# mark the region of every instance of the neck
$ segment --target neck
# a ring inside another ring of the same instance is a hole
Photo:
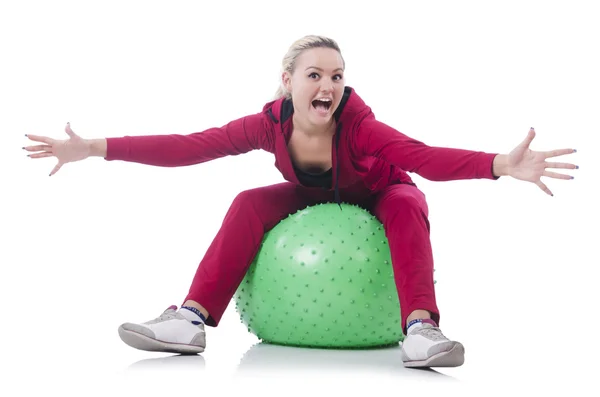
[[[295,113],[292,119],[293,124],[295,128],[300,130],[306,135],[312,137],[326,136],[330,136],[334,134],[335,128],[335,120],[333,117],[330,122],[322,126],[317,126],[299,118]]]

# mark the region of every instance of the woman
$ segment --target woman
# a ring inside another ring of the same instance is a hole
[[[259,149],[274,153],[276,166],[287,182],[244,191],[235,198],[220,229],[201,262],[181,308],[172,305],[156,319],[142,323],[124,323],[119,328],[119,336],[130,346],[143,350],[182,353],[199,353],[204,351],[206,343],[204,325],[216,327],[257,252],[265,232],[289,215],[307,206],[325,202],[346,202],[362,206],[373,213],[384,225],[390,246],[394,276],[401,308],[403,332],[407,335],[402,345],[401,357],[406,367],[460,366],[464,361],[464,349],[462,345],[445,337],[439,328],[440,314],[436,304],[433,276],[433,258],[429,233],[428,209],[425,197],[406,173],[413,172],[433,181],[485,178],[494,180],[504,175],[535,183],[548,194],[552,194],[539,178],[543,176],[566,180],[573,177],[548,171],[545,168],[576,169],[573,164],[545,162],[547,158],[573,153],[572,149],[543,152],[530,151],[529,146],[535,134],[532,128],[524,141],[508,155],[427,146],[376,120],[371,110],[351,87],[344,86],[345,63],[336,41],[322,36],[307,36],[293,43],[284,59],[280,88],[275,99],[265,105],[262,111],[233,121],[224,126],[186,135],[137,136],[91,140],[82,139],[67,125],[68,141],[28,135],[30,139],[44,144],[25,148],[32,158],[56,156],[59,162],[49,175],[56,173],[64,164],[99,155],[109,161],[118,160],[168,167],[186,166]],[[229,249],[227,241],[236,241],[240,245],[234,250]]]

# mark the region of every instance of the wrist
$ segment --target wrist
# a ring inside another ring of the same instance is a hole
[[[106,157],[107,153],[107,144],[106,139],[88,139],[90,140],[86,140],[88,147],[89,152],[89,156]]]
[[[493,161],[492,172],[495,177],[498,177],[505,176],[509,175],[508,158],[508,156],[503,154],[499,154],[495,156]]]

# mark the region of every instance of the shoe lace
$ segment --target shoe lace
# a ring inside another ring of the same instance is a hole
[[[175,313],[171,311],[167,311],[160,315],[156,320],[158,321],[162,321],[174,318],[175,317]]]
[[[422,327],[417,330],[417,334],[418,333],[434,341],[447,340],[447,338],[446,338],[438,327]]]

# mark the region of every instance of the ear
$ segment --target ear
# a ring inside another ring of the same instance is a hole
[[[291,92],[292,85],[291,82],[291,77],[290,73],[286,71],[282,73],[282,82],[284,86],[288,92]]]

